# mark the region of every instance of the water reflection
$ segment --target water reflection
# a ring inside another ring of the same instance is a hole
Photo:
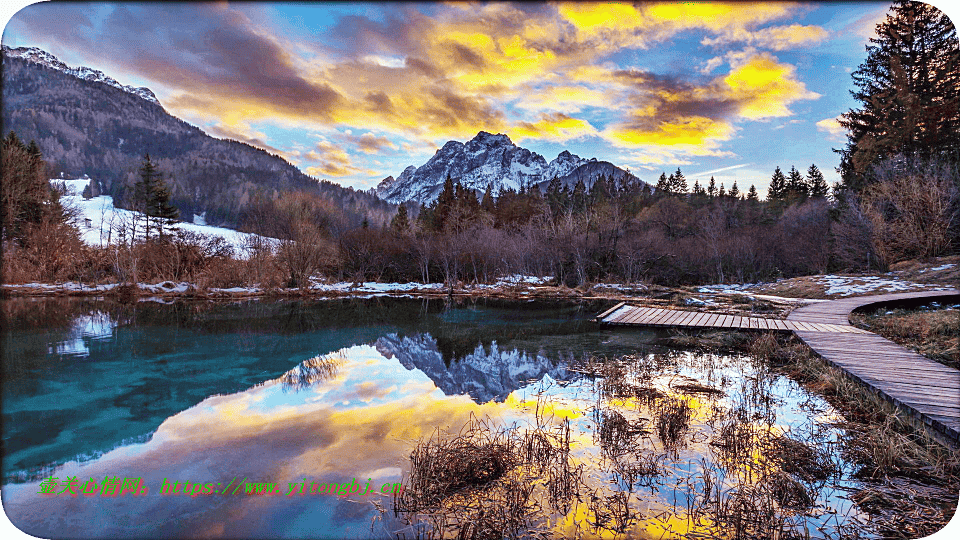
[[[830,483],[815,469],[792,469],[781,457],[794,441],[813,442],[824,470],[836,456],[828,452],[840,433],[815,418],[829,418],[834,411],[824,402],[746,358],[666,350],[650,345],[645,334],[599,331],[583,321],[582,305],[524,306],[520,316],[507,305],[370,302],[366,303],[244,303],[214,307],[185,305],[98,309],[110,315],[90,323],[89,312],[47,328],[36,326],[5,335],[19,357],[4,382],[5,456],[4,506],[13,523],[36,536],[121,537],[392,537],[410,525],[377,507],[390,507],[391,500],[379,494],[346,497],[288,494],[293,482],[397,484],[409,478],[411,452],[418,441],[448,431],[458,432],[471,418],[488,418],[497,426],[569,426],[570,466],[579,467],[584,496],[534,520],[552,535],[606,537],[617,532],[642,537],[681,536],[686,532],[712,535],[739,515],[729,509],[758,501],[743,496],[762,485],[792,496],[771,502],[784,519],[809,519],[811,530],[824,525],[823,508],[856,516],[853,506],[839,498],[846,481],[830,470]],[[43,476],[100,480],[107,476],[142,478],[149,494],[111,498],[39,495],[38,482]],[[213,483],[219,492],[239,482],[278,482],[282,495],[261,497],[220,493],[194,497],[160,493],[164,481]],[[36,429],[45,415],[60,423],[41,432]],[[82,446],[98,453],[75,459]],[[802,483],[807,501],[793,483]]]

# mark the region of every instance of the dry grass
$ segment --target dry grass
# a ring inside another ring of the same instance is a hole
[[[854,313],[851,318],[856,326],[878,334],[899,344],[909,348],[931,359],[953,368],[960,369],[960,309],[950,308],[919,310],[896,309],[891,311],[882,310],[865,313]]]
[[[494,426],[491,422],[471,416],[470,421],[455,436],[445,436],[438,431],[428,440],[419,442],[411,455],[409,476],[403,480],[404,490],[394,497],[394,514],[409,525],[417,538],[468,538],[473,539],[526,537],[541,531],[543,511],[564,512],[580,497],[582,468],[572,466],[569,456],[570,440],[569,422],[550,428],[541,424],[530,430]]]
[[[852,498],[868,513],[885,538],[913,538],[934,532],[945,526],[957,508],[957,493],[960,488],[960,455],[954,450],[943,446],[894,406],[817,358],[807,347],[793,340],[768,334],[757,339],[751,350],[753,354],[767,358],[779,370],[824,396],[844,417],[836,423],[849,435],[841,441],[844,456],[858,466],[857,476],[864,481],[863,487],[852,494]],[[913,480],[922,480],[921,488],[907,489],[903,485],[913,485]],[[797,452],[791,452],[790,463],[796,460]]]
[[[900,262],[890,266],[890,270],[898,277],[905,280],[956,287],[960,280],[960,255],[933,258],[928,260],[912,260]],[[952,268],[942,268],[940,267],[952,264]]]

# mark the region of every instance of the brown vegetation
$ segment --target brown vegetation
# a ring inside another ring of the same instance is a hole
[[[931,359],[953,368],[960,369],[960,309],[953,307],[949,308],[915,310],[901,309],[888,310],[884,309],[865,313],[854,312],[851,317],[852,322],[858,327],[868,330],[909,348]]]

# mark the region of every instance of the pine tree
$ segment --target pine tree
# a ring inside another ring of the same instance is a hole
[[[685,178],[682,173],[679,167],[678,167],[677,171],[670,176],[670,191],[675,194],[683,194],[687,193],[688,187]]]
[[[767,200],[771,202],[782,202],[785,200],[786,192],[786,178],[778,166],[776,167],[771,179],[770,185],[768,189]]]
[[[487,186],[480,205],[481,210],[492,216],[496,213],[496,204],[494,198],[492,194],[492,183]]]
[[[718,193],[718,198],[723,198],[727,196],[723,183],[721,183],[720,186]]]
[[[582,178],[576,182],[571,198],[571,206],[574,212],[580,214],[585,212],[587,204],[586,188]]]
[[[443,230],[448,218],[456,203],[456,194],[453,179],[449,174],[445,181],[441,192],[433,205],[433,225],[438,231]]]
[[[150,158],[149,154],[145,154],[140,170],[140,178],[135,187],[135,210],[142,212],[145,217],[145,234],[146,238],[150,237],[151,220],[155,223],[159,235],[163,236],[163,226],[170,226],[175,222],[179,215],[178,209],[171,204],[171,194],[155,165]]]
[[[759,202],[758,192],[752,183],[747,194],[747,200],[753,202]]]
[[[2,228],[0,239],[22,238],[26,225],[40,223],[46,220],[62,221],[65,217],[58,200],[60,196],[50,188],[46,167],[39,149],[35,143],[24,145],[12,130],[2,141],[2,178],[0,178],[0,224]]]
[[[390,227],[393,231],[399,234],[407,233],[410,225],[409,222],[408,213],[405,204],[400,204],[396,215],[391,219]]]
[[[711,176],[709,184],[706,191],[708,195],[712,198],[716,196],[717,194],[717,190],[714,177],[712,176]]]
[[[692,190],[692,194],[698,196],[705,196],[706,192],[703,187],[699,184],[698,180],[695,180],[695,182]]]
[[[826,198],[828,193],[828,186],[823,175],[816,165],[812,163],[807,172],[807,183],[809,190],[809,198]]]
[[[664,171],[660,176],[656,185],[656,195],[666,195],[670,193],[671,187],[672,182],[666,176]]]
[[[870,168],[879,161],[898,154],[923,158],[942,157],[952,161],[960,159],[960,48],[953,23],[941,12],[931,5],[919,2],[896,0],[885,21],[878,25],[876,35],[867,47],[867,59],[852,76],[857,89],[852,96],[863,105],[844,114],[839,124],[848,129],[848,141],[841,153],[840,173],[845,187],[860,192],[870,181]]]
[[[740,197],[740,192],[737,186],[737,184],[735,180],[728,195],[732,198],[737,199],[741,198]]]
[[[807,198],[808,194],[808,188],[804,178],[796,169],[793,165],[787,177],[786,183],[785,198],[787,205],[804,202]]]

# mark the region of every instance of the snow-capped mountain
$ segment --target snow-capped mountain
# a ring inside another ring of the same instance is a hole
[[[565,364],[551,359],[541,354],[535,354],[515,349],[501,349],[495,342],[487,348],[479,344],[474,351],[448,365],[444,360],[435,338],[429,334],[418,334],[410,336],[400,336],[396,334],[389,334],[380,338],[373,344],[380,353],[388,358],[396,358],[407,370],[418,369],[428,376],[444,394],[451,396],[467,394],[476,402],[481,404],[491,401],[502,402],[512,391],[528,386],[532,380],[540,380],[546,377],[556,380],[574,380],[582,377],[579,373],[568,371]]]
[[[134,87],[122,84],[100,71],[85,67],[71,68],[49,53],[38,48],[30,47],[10,48],[3,44],[2,49],[3,55],[20,58],[79,78],[87,81],[103,83],[129,93],[156,104],[160,105],[159,101],[150,89],[143,87]]]
[[[412,200],[424,203],[433,201],[439,194],[448,175],[467,187],[482,193],[490,186],[494,195],[502,188],[516,189],[541,185],[555,177],[563,179],[585,165],[602,163],[595,158],[585,159],[565,151],[548,163],[541,155],[516,145],[504,134],[492,134],[482,131],[466,143],[450,140],[426,163],[419,167],[409,166],[395,179],[387,177],[376,188],[377,195],[388,202],[400,203]],[[628,173],[610,165],[624,176]]]

